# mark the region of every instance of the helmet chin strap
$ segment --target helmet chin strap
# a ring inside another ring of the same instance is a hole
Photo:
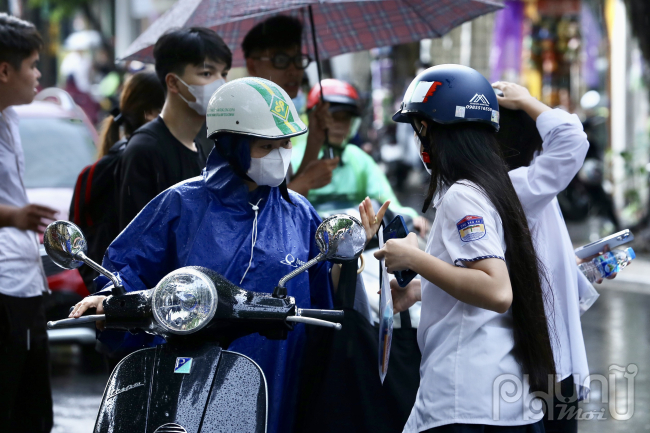
[[[422,131],[425,125],[423,123],[420,128],[417,132],[417,135],[424,149],[422,153],[422,159],[429,169],[433,168],[430,166],[431,160],[429,152],[431,148],[429,141],[426,135],[422,135]],[[415,125],[413,125],[415,130]]]

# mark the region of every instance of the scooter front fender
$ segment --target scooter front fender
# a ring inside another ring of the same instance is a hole
[[[144,349],[127,356],[117,366],[111,375],[105,391],[95,427],[94,433],[164,433],[169,432],[210,433],[235,431],[261,433],[266,432],[267,404],[267,389],[264,374],[256,363],[243,355],[223,350],[216,344],[206,343],[196,347],[174,346],[167,344],[150,349]]]

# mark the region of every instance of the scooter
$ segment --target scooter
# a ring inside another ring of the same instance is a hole
[[[111,295],[103,301],[104,313],[48,322],[48,329],[52,329],[99,321],[105,321],[105,328],[127,331],[133,333],[143,332],[164,337],[166,344],[137,351],[124,358],[112,372],[105,390],[94,429],[95,433],[122,432],[165,433],[266,432],[268,396],[265,374],[253,360],[241,354],[226,350],[229,344],[236,339],[256,332],[270,339],[286,339],[289,331],[298,323],[341,329],[342,311],[303,309],[297,308],[294,297],[287,296],[286,282],[320,261],[339,263],[358,259],[364,248],[366,239],[365,230],[357,219],[344,215],[335,215],[324,220],[315,235],[320,254],[281,279],[272,294],[248,291],[236,286],[213,270],[201,267],[188,266],[169,272],[153,289],[127,293],[119,278],[87,257],[85,237],[78,227],[68,221],[55,221],[46,228],[44,244],[48,254],[57,265],[69,270],[86,264],[112,281]]]

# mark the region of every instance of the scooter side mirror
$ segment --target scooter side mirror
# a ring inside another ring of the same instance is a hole
[[[99,273],[107,277],[113,284],[113,295],[121,295],[125,293],[124,287],[116,276],[95,262],[86,255],[87,251],[87,243],[85,237],[80,229],[73,223],[66,221],[55,221],[46,228],[44,235],[44,246],[47,253],[54,263],[64,269],[77,269],[85,263]]]
[[[77,269],[85,263],[81,257],[87,253],[87,245],[85,237],[79,228],[75,225],[66,221],[55,221],[46,228],[44,235],[44,246],[47,253],[54,263],[65,269]]]
[[[327,260],[337,263],[355,260],[362,254],[366,243],[366,235],[365,230],[360,222],[355,218],[351,216],[342,214],[337,214],[327,218],[319,225],[315,236],[317,244],[324,258],[323,260]]]
[[[366,243],[366,234],[361,222],[351,216],[343,214],[337,214],[324,219],[317,229],[315,237],[316,242],[321,252],[315,257],[297,269],[282,278],[273,292],[273,296],[283,298],[287,296],[286,284],[290,279],[303,272],[319,262],[327,260],[337,263],[355,260],[362,254]]]

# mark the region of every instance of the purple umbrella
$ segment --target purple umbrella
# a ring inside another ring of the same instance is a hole
[[[500,0],[278,0],[181,0],[156,21],[131,44],[124,55],[125,60],[153,61],[153,46],[161,35],[172,28],[197,26],[211,28],[219,34],[233,51],[233,66],[245,65],[240,45],[244,37],[253,26],[273,15],[282,14],[293,16],[310,23],[313,39],[312,48],[317,56],[324,59],[340,54],[417,41],[422,39],[439,37],[464,22],[504,7]],[[313,19],[309,16],[313,10]]]

